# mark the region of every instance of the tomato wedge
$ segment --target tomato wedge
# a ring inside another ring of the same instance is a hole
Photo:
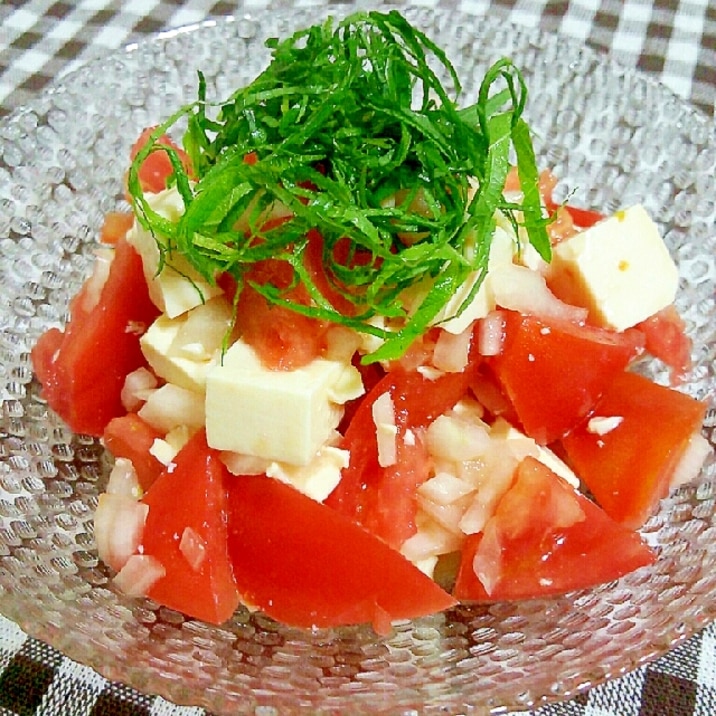
[[[391,620],[418,617],[446,609],[455,604],[455,600],[406,559],[352,521],[326,506],[307,497],[291,486],[274,479],[260,475],[235,477],[229,481],[228,543],[235,576],[243,597],[270,616],[288,625],[307,628],[372,623],[377,633],[388,633]]]
[[[614,519],[632,528],[638,528],[654,513],[660,500],[666,496],[674,470],[692,435],[702,426],[706,405],[681,392],[659,385],[640,375],[627,372],[616,377],[596,407],[595,418],[615,418],[619,421],[614,428],[604,432],[596,430],[594,423],[585,422],[562,440],[567,457],[603,509]]]
[[[33,367],[43,386],[42,393],[50,406],[75,432],[101,436],[108,421],[126,412],[121,403],[121,390],[128,373],[146,364],[139,343],[140,335],[158,314],[158,310],[150,300],[140,257],[124,238],[116,242],[115,254],[97,305],[88,312],[83,306],[84,288],[72,302],[69,321],[63,333],[54,328],[43,334],[32,351]]]
[[[471,377],[470,373],[449,373],[432,380],[415,371],[398,370],[387,373],[372,389],[358,407],[345,433],[343,446],[350,451],[350,464],[343,472],[340,483],[326,501],[327,505],[361,524],[372,533],[396,549],[415,532],[416,496],[417,487],[428,478],[430,465],[427,453],[420,440],[419,432],[433,420],[451,408],[466,394]],[[393,400],[396,429],[396,463],[383,468],[379,463],[376,429],[372,411],[375,401],[387,392]]]
[[[527,456],[519,465],[513,484],[502,498],[482,533],[468,537],[464,545],[454,594],[458,599],[484,602],[529,599],[583,589],[618,578],[640,567],[653,563],[655,555],[637,533],[615,522],[596,505],[575,490],[536,459]]]
[[[497,377],[505,394],[509,398],[526,433],[539,443],[546,444],[560,438],[578,425],[591,410],[612,381],[640,351],[643,345],[643,334],[630,330],[620,333],[597,327],[577,325],[566,321],[549,321],[533,316],[504,310],[505,331],[501,353],[487,360]]]
[[[174,465],[167,468],[153,484],[142,500],[149,508],[142,542],[143,554],[154,557],[162,564],[166,573],[148,590],[148,596],[166,606],[193,617],[215,624],[226,622],[239,605],[239,596],[227,550],[227,509],[226,486],[228,475],[216,452],[208,449],[204,430],[200,430],[175,457]]]
[[[149,451],[155,440],[164,437],[135,413],[128,414],[114,418],[107,424],[103,434],[103,442],[108,451],[116,458],[122,457],[130,460],[136,472],[142,490],[146,492],[164,470],[164,465]]]

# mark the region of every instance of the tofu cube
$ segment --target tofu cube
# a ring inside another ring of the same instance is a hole
[[[158,274],[160,262],[160,250],[157,242],[162,237],[155,236],[136,222],[127,234],[127,240],[141,256],[144,274],[148,284],[150,297],[155,305],[170,318],[174,318],[222,293],[220,288],[212,285],[202,278],[183,256],[174,253]],[[146,195],[149,204],[154,211],[173,221],[177,221],[184,211],[183,202],[175,187],[155,194]]]
[[[208,368],[213,364],[222,344],[225,335],[231,325],[232,311],[227,299],[219,296],[175,318],[160,315],[139,340],[144,356],[156,375],[167,381],[190,390],[203,392]]]
[[[296,465],[307,465],[332,435],[342,415],[342,403],[362,394],[363,388],[359,372],[348,363],[319,358],[298,369],[289,371],[273,370],[264,367],[252,347],[240,340],[232,345],[224,355],[221,363],[209,369],[206,380],[206,425],[208,446],[219,450],[230,451]]]
[[[641,205],[636,205],[612,216],[554,246],[549,287],[565,302],[589,308],[591,320],[600,325],[619,331],[632,327],[673,302],[678,288],[678,271],[660,235],[658,228]]]

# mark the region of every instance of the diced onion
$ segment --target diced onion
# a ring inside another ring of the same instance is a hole
[[[610,432],[620,425],[623,421],[623,416],[595,416],[590,418],[587,424],[587,431],[590,433],[602,436]]]
[[[696,432],[690,439],[688,444],[675,469],[671,479],[671,488],[675,488],[687,484],[697,478],[700,473],[707,456],[711,453],[712,448],[709,442],[700,432]]]
[[[88,313],[92,311],[98,304],[105,284],[109,276],[110,269],[114,256],[114,250],[110,248],[100,248],[95,251],[95,262],[91,276],[85,283],[83,292],[80,294],[82,298],[82,303],[81,308]]]
[[[417,532],[406,540],[401,547],[400,551],[407,559],[414,563],[420,562],[432,556],[449,553],[459,549],[463,538],[447,530],[423,513],[419,512],[416,521],[418,528]]]
[[[397,432],[395,421],[394,404],[390,392],[385,392],[374,401],[372,408],[372,415],[376,430],[378,453],[378,461],[381,467],[389,467],[397,462],[397,448],[396,444]]]
[[[474,422],[454,417],[450,415],[442,415],[430,424],[426,432],[426,438],[429,451],[433,456],[448,458],[454,460],[468,460],[477,458],[487,450],[490,444],[490,438],[487,428],[480,422]]]
[[[136,471],[131,461],[127,458],[120,457],[115,459],[113,467],[110,473],[106,489],[106,493],[123,496],[137,500],[142,496],[142,492]]]
[[[166,433],[181,425],[185,425],[192,429],[199,429],[205,426],[205,410],[204,395],[171,383],[167,383],[158,389],[153,391],[137,414],[150,425],[161,432]]]
[[[131,556],[136,553],[142,540],[145,523],[149,508],[146,504],[124,495],[104,493],[100,495],[94,521],[94,535],[99,557],[114,570],[119,571]]]
[[[121,393],[121,401],[124,408],[129,412],[136,412],[141,405],[146,401],[152,390],[156,388],[158,384],[156,376],[145,367],[141,367],[127,375]]]
[[[176,456],[178,452],[174,447],[165,440],[160,438],[155,438],[149,449],[149,453],[161,463],[166,466],[170,464]]]
[[[418,488],[418,493],[435,504],[444,505],[454,502],[475,490],[473,486],[451,474],[442,472],[429,479]]]
[[[505,326],[503,317],[501,313],[497,311],[492,311],[479,322],[478,331],[478,350],[481,355],[486,356],[492,356],[497,355],[501,352]]]
[[[114,578],[114,582],[119,589],[129,597],[136,598],[145,596],[154,584],[166,574],[165,568],[157,558],[147,555],[133,554]]]
[[[490,284],[498,306],[511,310],[544,318],[560,319],[582,324],[586,319],[589,312],[586,308],[573,306],[560,300],[549,290],[545,278],[538,273],[526,267],[513,264],[498,267],[489,277]]]
[[[179,549],[189,564],[193,571],[197,572],[200,568],[206,558],[206,544],[202,537],[192,528],[187,526],[184,530],[181,537],[179,545]]]
[[[473,571],[482,584],[489,597],[499,582],[502,571],[502,549],[495,526],[491,523],[486,526],[473,560]]]
[[[470,349],[472,338],[472,324],[466,329],[458,334],[454,334],[447,331],[440,331],[439,336],[435,345],[433,356],[433,365],[441,371],[450,372],[462,372],[468,363]]]
[[[448,504],[438,504],[424,498],[419,493],[418,498],[418,504],[423,511],[445,529],[454,534],[462,537],[462,532],[460,528],[460,522],[465,511],[471,499],[470,495],[466,496]]]

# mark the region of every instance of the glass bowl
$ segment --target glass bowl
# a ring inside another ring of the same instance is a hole
[[[698,482],[675,491],[642,531],[659,552],[657,564],[599,588],[552,599],[457,608],[425,619],[395,623],[392,635],[378,639],[368,627],[308,631],[289,628],[241,610],[222,628],[192,620],[145,600],[132,600],[118,593],[94,549],[91,518],[110,464],[98,442],[70,432],[41,400],[28,353],[46,327],[64,323],[68,301],[89,271],[94,243],[106,212],[123,206],[122,183],[128,149],[142,127],[159,121],[177,105],[195,97],[197,68],[206,73],[210,97],[220,98],[258,73],[268,58],[262,39],[309,25],[329,14],[344,15],[352,6],[333,5],[325,8],[292,8],[212,21],[155,37],[79,70],[0,123],[0,611],[30,633],[107,676],[181,704],[197,705],[216,713],[444,713],[526,709],[569,696],[653,659],[716,616],[715,461],[711,455]],[[678,304],[694,342],[694,369],[683,390],[711,403],[703,431],[714,444],[716,235],[714,231],[716,146],[710,121],[654,82],[611,63],[594,51],[556,36],[455,12],[403,6],[406,16],[446,48],[465,84],[466,97],[473,97],[486,66],[507,54],[525,71],[530,89],[528,118],[534,128],[539,161],[560,175],[559,196],[574,195],[573,202],[608,212],[641,201],[660,225],[682,273]],[[656,365],[649,368],[658,380],[666,381],[666,372]]]

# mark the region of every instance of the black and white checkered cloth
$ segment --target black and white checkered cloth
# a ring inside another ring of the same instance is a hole
[[[475,14],[494,13],[516,24],[535,25],[579,39],[606,52],[627,67],[636,67],[653,76],[713,118],[716,87],[716,2],[710,0],[423,0],[419,4],[450,6]],[[105,0],[0,0],[0,116],[7,114],[79,64],[163,29],[194,23],[212,15],[234,14],[239,10],[266,7],[266,0],[254,0],[239,6],[235,2],[131,0],[124,2]],[[26,635],[13,623],[0,616],[0,716],[205,716],[203,709],[175,706],[160,698],[141,694],[121,684],[107,681],[91,669],[71,661],[47,645]],[[567,702],[544,707],[533,716],[716,716],[716,625],[711,625],[654,663]],[[315,0],[298,0],[289,4],[315,4]],[[270,3],[273,8],[283,5],[280,0]]]
[[[626,66],[638,68],[654,76],[680,96],[713,116],[716,79],[716,4],[712,0],[499,0],[420,0],[421,5],[457,7],[469,13],[498,15],[511,22],[557,31],[605,51]],[[237,8],[281,7],[281,0],[250,0],[242,4],[204,0],[179,1],[135,0],[124,2],[105,0],[83,0],[76,2],[57,0],[1,0],[0,5],[0,115],[18,106],[65,72],[95,57],[162,29],[193,23],[212,15],[233,14]],[[298,0],[291,5],[321,4],[324,0]]]
[[[0,716],[210,716],[200,708],[176,706],[159,697],[142,694],[119,683],[106,680],[94,671],[63,656],[47,645],[25,635],[17,626],[0,617]],[[712,625],[655,662],[568,701],[543,707],[530,716],[713,716],[716,712],[716,625]]]

